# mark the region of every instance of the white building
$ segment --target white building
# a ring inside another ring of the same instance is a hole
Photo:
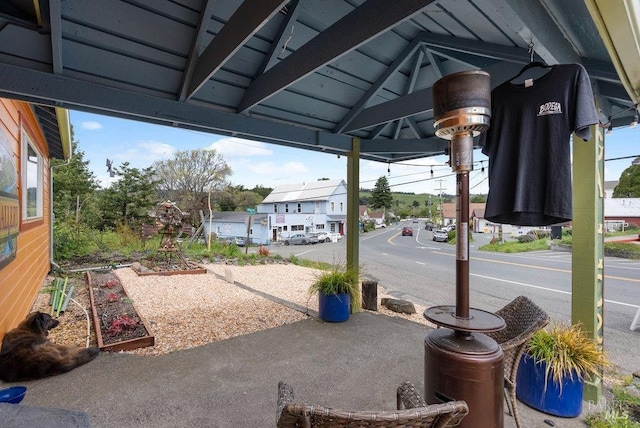
[[[345,234],[346,227],[347,189],[345,180],[323,180],[314,182],[282,185],[275,188],[257,207],[257,213],[262,214],[267,214],[271,240],[275,241],[296,232],[312,232],[327,231],[333,233]]]
[[[268,244],[270,239],[269,229],[267,227],[268,220],[266,214],[256,214],[251,216],[246,212],[214,212],[211,220],[207,214],[203,222],[205,232],[205,236],[211,233],[220,238],[228,238],[241,237],[246,239],[248,235],[250,244]],[[251,223],[248,227],[249,221]]]

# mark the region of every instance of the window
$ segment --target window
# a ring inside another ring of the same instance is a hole
[[[331,211],[334,212],[335,210],[335,202],[331,202]]]
[[[323,224],[316,224],[316,230],[323,230],[325,229],[325,225]]]
[[[297,212],[300,213],[301,213],[301,203],[298,203],[297,206]]]
[[[340,202],[340,212],[343,212],[343,202]]]
[[[278,208],[277,204],[275,204],[273,205],[274,211],[274,213],[278,213]]]
[[[289,203],[285,204],[285,213],[288,213],[289,211],[289,204],[287,204]]]
[[[291,227],[291,231],[303,231],[305,230],[304,225],[292,225]]]
[[[21,130],[22,150],[22,205],[22,215],[23,219],[31,219],[43,217],[43,159],[35,148],[33,142],[24,128]]]

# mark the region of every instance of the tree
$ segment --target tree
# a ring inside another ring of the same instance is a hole
[[[421,205],[420,204],[419,201],[415,200],[413,200],[412,205],[412,207],[417,208]]]
[[[81,212],[86,212],[84,208],[90,206],[95,200],[96,191],[99,187],[97,180],[93,173],[88,168],[89,161],[84,160],[84,152],[78,149],[78,143],[73,140],[73,127],[72,130],[72,157],[68,162],[53,158],[51,162],[53,174],[53,191],[52,195],[53,203],[53,209],[56,221],[65,221],[68,219],[72,219],[78,222],[82,220],[89,221],[92,213],[95,219],[95,210],[91,210],[81,217]]]
[[[470,202],[473,203],[485,203],[486,201],[486,195],[471,195],[470,198]]]
[[[614,188],[613,197],[616,198],[635,198],[640,197],[640,165],[632,165],[623,171],[620,177],[618,185]]]
[[[125,162],[120,167],[114,168],[115,175],[120,178],[104,191],[100,201],[103,219],[103,228],[108,227],[114,228],[120,223],[125,224],[131,228],[135,228],[149,219],[149,210],[155,207],[158,201],[156,190],[158,183],[154,178],[156,174],[152,166],[141,170],[129,167],[129,163]]]
[[[393,199],[388,181],[385,176],[381,176],[376,182],[374,189],[372,190],[370,202],[373,209],[379,209],[383,208],[388,209],[391,207]]]
[[[205,149],[201,150],[178,151],[173,158],[163,161],[158,161],[153,164],[161,193],[164,199],[168,199],[174,202],[184,211],[190,211],[193,223],[199,223],[198,211],[207,209],[207,197],[209,191],[219,192],[228,186],[227,177],[232,173],[231,169],[220,155],[214,150]]]
[[[249,191],[259,194],[263,199],[267,197],[273,190],[273,188],[268,187],[264,187],[260,185],[257,185]]]

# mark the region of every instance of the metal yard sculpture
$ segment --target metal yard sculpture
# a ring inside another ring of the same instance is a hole
[[[157,204],[155,211],[149,212],[149,215],[154,218],[156,222],[160,227],[159,232],[161,239],[156,258],[167,270],[184,269],[190,268],[190,264],[185,258],[181,248],[177,239],[183,227],[183,220],[189,216],[189,213],[182,212],[174,202],[167,201]]]

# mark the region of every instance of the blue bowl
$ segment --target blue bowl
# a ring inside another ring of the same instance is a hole
[[[23,399],[27,391],[27,387],[23,386],[16,386],[0,390],[0,403],[10,403],[15,404],[20,403]]]

